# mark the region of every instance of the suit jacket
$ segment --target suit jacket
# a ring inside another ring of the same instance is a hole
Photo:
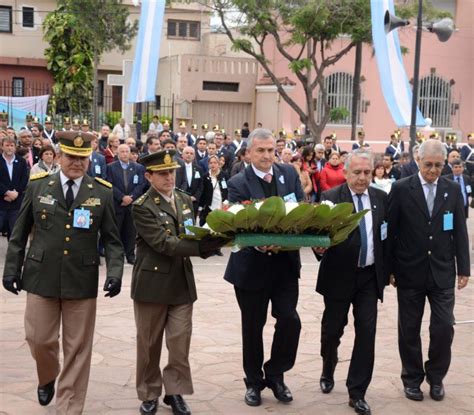
[[[130,195],[135,202],[144,192],[144,189],[146,182],[144,175],[145,169],[143,165],[130,161],[127,171],[128,181],[126,189],[123,174],[123,169],[119,161],[115,162],[111,163],[107,166],[107,179],[113,186],[113,191],[115,206],[116,209],[126,209],[131,208],[131,205],[125,207],[121,206],[122,198],[126,195]]]
[[[202,194],[200,206],[202,206],[204,210],[208,209],[212,203],[214,188],[212,184],[212,180],[209,173],[204,176],[203,194]],[[217,178],[217,189],[220,191],[222,200],[223,201],[227,200],[228,194],[227,178],[226,174],[221,170]]]
[[[270,255],[266,253],[261,253],[252,247],[248,247],[231,254],[224,276],[225,280],[242,289],[249,290],[259,290],[272,284],[275,279],[290,279],[299,277],[301,265],[298,251],[288,251]],[[243,171],[230,179],[228,183],[229,192],[228,197],[229,202],[236,203],[253,199],[261,199],[266,198],[261,184],[251,165]],[[303,201],[304,195],[299,177],[293,166],[289,165],[273,164],[274,179],[276,183],[278,196],[283,197],[293,193],[298,201]]]
[[[410,288],[423,287],[428,276],[432,275],[435,282],[439,288],[445,289],[454,287],[457,264],[457,274],[466,276],[470,275],[469,243],[464,212],[464,205],[460,188],[458,184],[444,177],[439,178],[437,186],[432,216],[430,217],[421,182],[417,174],[394,183],[389,196],[388,233],[390,258],[389,267],[390,273],[395,275],[398,287],[403,288]],[[453,213],[453,230],[443,230],[444,224],[444,217],[446,213]]]
[[[15,159],[13,163],[13,168],[12,179],[10,179],[6,162],[2,155],[0,155],[0,209],[5,210],[18,210],[20,208],[29,178],[27,161],[22,157],[15,156]],[[4,194],[10,190],[16,190],[18,193],[18,198],[12,202],[8,202],[3,199]]]
[[[204,172],[197,164],[193,163],[192,168],[192,172],[191,185],[188,184],[186,172],[186,166],[183,164],[176,172],[176,187],[179,189],[196,198],[194,205],[195,211],[200,203],[204,188]]]
[[[328,298],[339,300],[348,300],[354,292],[356,282],[355,275],[358,265],[361,244],[359,227],[351,233],[346,241],[327,250],[323,256],[320,264],[316,291]],[[383,290],[388,281],[388,274],[384,266],[386,251],[386,242],[381,240],[381,225],[387,221],[387,194],[379,189],[369,187],[368,191],[372,210],[365,215],[372,215],[373,242],[378,299],[383,300]],[[334,203],[340,203],[344,202],[353,203],[353,199],[348,185],[346,183],[322,193],[322,200],[328,200]]]
[[[412,176],[417,174],[419,170],[418,166],[414,160],[411,160],[410,162],[402,166],[400,170],[400,178],[404,178]]]
[[[467,219],[469,212],[469,197],[472,197],[472,181],[469,175],[463,174],[464,189],[462,189],[466,194],[467,198],[466,196],[465,213]],[[455,179],[453,174],[449,174],[445,176],[445,177],[456,182],[458,181]]]
[[[99,231],[105,248],[108,277],[122,278],[123,266],[123,250],[116,224],[111,189],[86,175],[83,178],[77,195],[70,209],[67,209],[59,173],[30,180],[9,244],[6,257],[4,275],[21,275],[21,286],[25,291],[45,297],[68,299],[78,299],[97,297],[100,259],[97,250],[97,243]],[[90,229],[74,227],[74,209],[83,209],[90,212]],[[31,236],[30,245],[25,258],[25,247]]]
[[[133,204],[132,215],[137,232],[137,239],[136,260],[133,270],[131,288],[131,297],[136,301],[166,304],[183,304],[195,302],[197,297],[192,264],[188,256],[200,256],[199,241],[181,239],[177,236],[185,232],[184,221],[193,221],[194,216],[191,200],[189,196],[177,190],[174,191],[176,213],[171,206],[154,188],[150,187],[148,191]]]
[[[242,159],[241,161],[237,161],[233,163],[230,176],[232,177],[244,170],[246,167],[245,168],[245,163]]]
[[[87,174],[92,177],[99,177],[103,179],[107,179],[107,165],[104,156],[95,150],[92,154]]]

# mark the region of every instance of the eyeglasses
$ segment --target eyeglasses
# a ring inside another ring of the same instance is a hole
[[[440,162],[436,163],[428,162],[423,162],[423,166],[428,169],[432,169],[433,167],[437,169],[442,169],[444,165],[445,164]]]

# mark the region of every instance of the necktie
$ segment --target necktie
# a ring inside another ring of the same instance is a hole
[[[435,197],[434,188],[434,184],[432,183],[427,183],[426,185],[428,188],[429,189],[426,201],[427,201],[427,205],[430,216],[431,217],[433,210]]]
[[[124,188],[124,189],[126,193],[128,189],[128,165],[127,168],[123,168],[123,172]]]
[[[68,186],[68,188],[66,192],[66,205],[68,210],[70,209],[73,203],[74,199],[74,194],[72,188],[73,184],[74,186],[74,181],[70,179],[66,183]]]
[[[267,182],[267,183],[271,183],[272,181],[272,174],[270,173],[268,173],[264,175],[263,180]]]
[[[461,182],[461,177],[460,176],[456,177],[456,179],[457,181],[461,187],[462,195],[463,195],[464,205],[467,206],[467,195],[465,194],[465,190],[462,185]]]
[[[365,217],[362,217],[359,226],[360,235],[361,239],[361,244],[359,262],[359,267],[365,267],[366,263],[368,247],[367,237],[367,233]],[[364,210],[362,200],[362,194],[357,194],[358,202],[358,211]]]

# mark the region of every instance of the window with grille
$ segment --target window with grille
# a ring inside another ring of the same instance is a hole
[[[8,6],[0,6],[0,32],[7,33],[12,33],[12,7]]]
[[[239,83],[229,82],[206,81],[205,81],[203,81],[203,90],[208,91],[217,91],[238,92],[239,90]]]
[[[196,40],[200,40],[200,22],[192,21],[188,21],[168,20],[167,25],[167,32],[168,38],[181,39]]]
[[[432,127],[451,127],[451,100],[452,96],[450,83],[432,73],[432,74],[421,79],[419,89],[419,107],[421,112],[425,118],[432,118]]]
[[[34,9],[30,7],[23,7],[22,10],[22,25],[23,27],[32,28],[34,27]]]
[[[24,95],[24,78],[13,78],[12,85],[12,92],[13,92],[12,96],[17,97],[23,97]]]
[[[326,77],[324,83],[327,94],[327,102],[329,105],[330,109],[341,108],[348,110],[348,116],[342,119],[335,121],[330,121],[331,124],[337,124],[348,125],[351,123],[353,76],[349,73],[341,72],[336,72]],[[316,106],[317,122],[320,122],[324,114],[324,105],[321,92],[320,90]],[[359,95],[359,102],[357,116],[357,124],[361,124],[361,98]]]

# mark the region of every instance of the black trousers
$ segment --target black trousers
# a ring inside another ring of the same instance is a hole
[[[364,397],[371,380],[374,366],[374,356],[377,315],[377,304],[378,300],[375,267],[371,266],[357,272],[355,276],[356,280],[356,287],[351,298],[347,300],[336,300],[324,297],[325,307],[322,320],[321,331],[321,355],[323,359],[323,375],[332,376],[338,360],[338,347],[345,328],[348,322],[348,314],[351,303],[353,308],[355,336],[351,360],[346,383],[350,397],[354,399],[360,399]]]
[[[124,247],[125,254],[127,259],[134,258],[135,256],[135,250],[136,230],[133,221],[131,213],[131,207],[122,208],[116,209],[116,218],[118,229],[120,233],[121,240]]]
[[[421,288],[404,289],[397,288],[398,304],[398,323],[399,349],[402,365],[402,380],[405,387],[418,387],[423,381],[425,376],[431,384],[439,385],[447,373],[451,360],[451,349],[454,333],[454,316],[453,312],[455,303],[454,288],[444,289],[438,288],[432,278],[428,278],[426,286]],[[428,359],[423,368],[422,346],[420,332],[426,297],[430,304],[431,311],[429,331],[430,337]]]
[[[245,381],[247,386],[251,386],[261,389],[265,387],[264,378],[275,381],[283,381],[283,374],[294,366],[298,347],[301,324],[296,308],[298,299],[298,279],[294,278],[276,282],[271,286],[257,291],[249,291],[235,287],[236,297],[241,311],[242,329],[243,366],[246,377]],[[271,314],[276,320],[275,328],[272,345],[270,359],[264,363],[263,331],[267,317],[268,306],[270,301],[272,306]]]

